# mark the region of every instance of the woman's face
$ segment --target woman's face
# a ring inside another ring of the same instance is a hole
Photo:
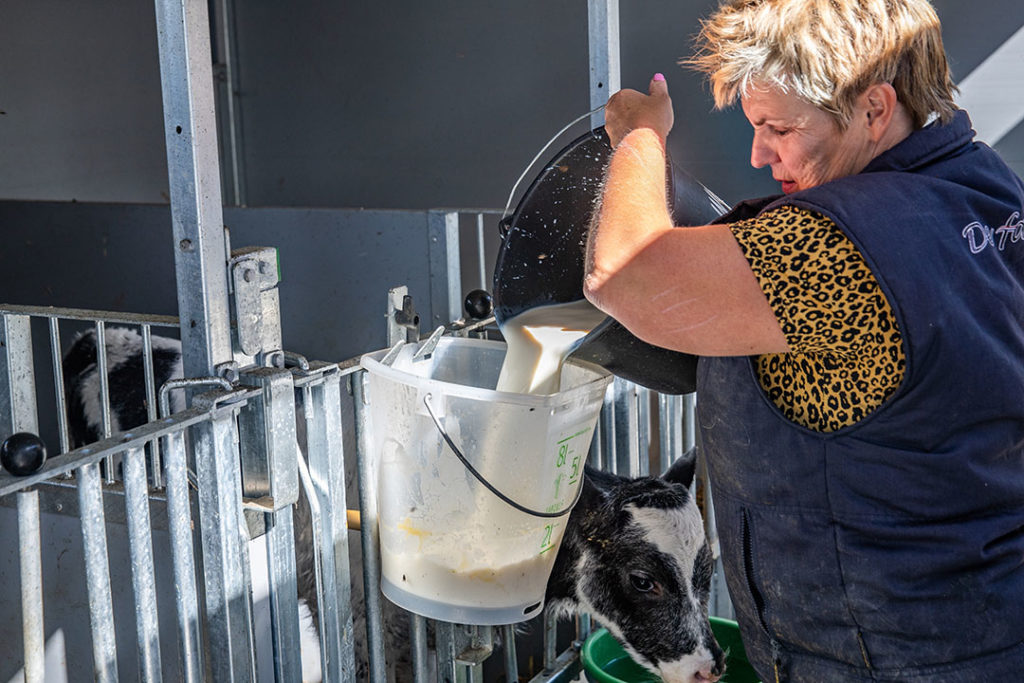
[[[858,116],[867,115],[857,110],[852,123],[846,130],[841,130],[830,115],[795,95],[782,92],[776,88],[758,87],[750,90],[741,100],[743,110],[754,129],[750,164],[757,169],[770,165],[773,178],[781,183],[783,192],[787,194],[819,185],[837,178],[858,173],[873,157],[872,145],[865,126],[858,125]]]

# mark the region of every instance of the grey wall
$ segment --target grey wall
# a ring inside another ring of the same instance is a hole
[[[537,0],[503,3],[438,0],[430,2],[334,2],[307,0],[285,3],[252,0],[236,3],[245,194],[251,206],[422,208],[448,206],[501,207],[514,180],[539,147],[564,124],[588,109],[586,1]],[[0,198],[161,203],[168,198],[153,3],[103,0],[87,3],[11,0],[0,12]],[[767,172],[754,172],[747,164],[750,131],[739,110],[716,114],[698,78],[674,65],[690,51],[690,38],[716,0],[624,0],[620,5],[623,86],[643,86],[655,71],[667,73],[678,116],[669,147],[675,159],[729,201],[776,190]],[[986,0],[974,3],[936,0],[956,76],[963,77],[1024,23],[1024,4],[1016,0]],[[1024,171],[1024,127],[1020,126],[996,146],[1018,171]]]

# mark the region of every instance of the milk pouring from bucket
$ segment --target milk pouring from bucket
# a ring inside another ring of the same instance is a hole
[[[548,342],[548,358],[558,366],[570,352],[573,360],[553,369],[546,385],[501,376],[501,391],[497,390],[507,347],[501,342],[443,336],[429,354],[420,352],[427,342],[406,345],[393,354],[386,349],[363,357],[376,474],[383,592],[393,603],[424,616],[456,623],[505,624],[527,620],[542,610],[546,585],[571,508],[579,493],[592,434],[612,372],[668,394],[693,391],[696,358],[645,344],[585,302],[582,291],[586,233],[611,148],[601,127],[578,138],[546,164],[502,226],[503,235],[494,278],[495,316],[508,339],[539,326],[560,332],[567,315],[575,316],[558,349]],[[729,208],[695,180],[673,167],[673,216],[682,224],[708,223]]]

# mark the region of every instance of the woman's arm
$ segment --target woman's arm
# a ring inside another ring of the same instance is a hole
[[[748,355],[789,351],[789,347],[772,310],[728,226],[718,225],[679,229],[673,226],[666,199],[666,161],[663,138],[654,128],[618,124],[627,131],[611,159],[600,204],[589,233],[584,291],[587,298],[640,338],[655,345],[701,355]],[[664,102],[652,102],[652,106],[662,107]],[[652,81],[652,90],[660,85]]]

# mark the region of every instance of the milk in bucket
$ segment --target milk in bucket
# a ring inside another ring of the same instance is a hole
[[[389,366],[380,362],[386,351],[366,355],[367,389],[377,481],[383,592],[394,603],[424,616],[460,623],[505,624],[529,619],[541,610],[547,580],[571,505],[578,491],[594,426],[610,376],[598,366],[570,361],[558,369],[583,331],[564,331],[561,325],[539,324],[536,314],[523,325],[522,338],[509,343],[512,347],[527,339],[532,349],[508,351],[510,368],[503,370],[505,343],[443,336],[429,359],[413,360],[420,344],[407,344]],[[537,517],[514,508],[482,485],[456,456],[440,432],[439,426],[484,479],[520,506],[550,514],[566,510],[561,516]],[[542,394],[496,390],[501,373],[503,386],[553,392]],[[545,354],[547,343],[556,344],[563,350]],[[592,310],[573,314],[604,318]]]

